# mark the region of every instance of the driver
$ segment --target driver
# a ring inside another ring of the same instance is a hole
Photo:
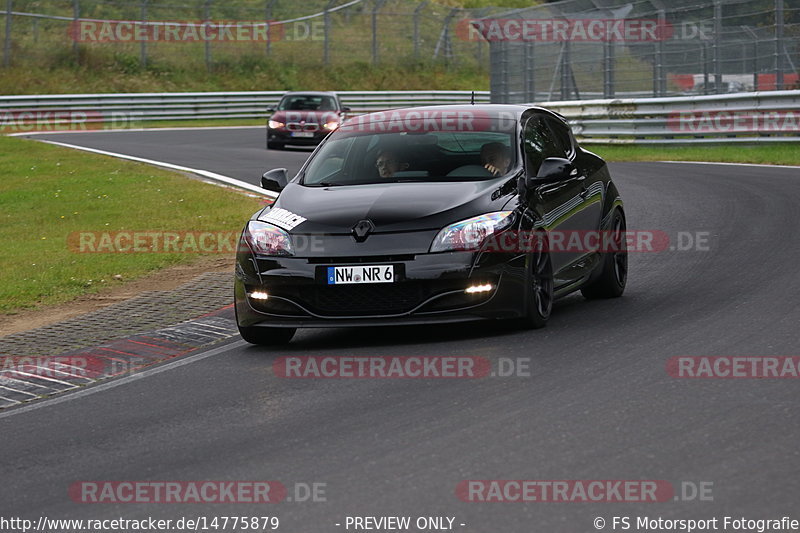
[[[389,149],[385,149],[380,151],[376,159],[375,165],[381,178],[390,178],[394,176],[396,172],[403,171],[409,167],[409,163],[402,159],[397,152]]]
[[[504,144],[497,142],[492,142],[483,145],[480,153],[481,161],[484,167],[495,176],[504,174],[508,171],[511,164],[511,159],[510,150]]]

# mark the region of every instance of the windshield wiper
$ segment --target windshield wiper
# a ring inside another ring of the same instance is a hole
[[[316,184],[314,184],[320,186],[325,187],[327,187],[342,186],[347,184],[340,183],[323,181]]]

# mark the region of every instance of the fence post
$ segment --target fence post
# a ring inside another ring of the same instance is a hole
[[[561,69],[560,86],[562,100],[566,100],[570,99],[571,90],[570,89],[571,58],[570,41],[565,39],[562,43]]]
[[[722,25],[722,0],[714,0],[714,29],[713,52],[715,93],[720,95],[723,91],[722,83],[723,83],[721,59]]]
[[[413,13],[413,34],[414,58],[419,59],[420,45],[419,24],[419,20],[421,11],[429,2],[429,0],[424,0],[418,4]]]
[[[376,65],[379,61],[379,44],[377,32],[377,16],[379,11],[382,7],[386,0],[376,0],[372,12],[371,22],[372,34],[372,63]]]
[[[656,67],[656,96],[664,96],[666,93],[666,78],[664,70],[664,37],[663,33],[666,26],[666,13],[663,7],[659,9],[658,18],[659,35],[657,35],[656,46],[656,59],[655,63]]]
[[[752,74],[753,72],[753,91],[758,91],[758,55],[759,51],[758,42],[758,38],[755,32],[748,26],[740,26],[752,39],[753,49]]]
[[[144,38],[140,44],[140,63],[143,68],[147,67],[148,54],[147,43],[147,38]],[[140,17],[145,29],[145,34],[149,36],[149,32],[147,31],[148,27],[146,23],[148,18],[147,5],[148,0],[142,0],[140,8]]]
[[[76,32],[79,26],[80,10],[80,0],[73,0],[73,9],[74,27],[76,28]],[[73,38],[73,52],[77,63],[80,59],[79,54],[79,41],[76,34]]]
[[[268,57],[271,52],[272,30],[272,25],[268,23],[272,20],[272,11],[273,7],[277,0],[267,0],[265,7],[265,20],[268,24],[267,29],[267,39],[265,52]]]
[[[536,101],[535,84],[535,41],[529,40],[524,43],[525,65],[525,101],[532,103]]]
[[[207,71],[210,72],[211,70],[212,60],[211,43],[209,39],[205,39],[204,44],[205,60]],[[204,4],[204,24],[208,24],[210,20],[210,11],[213,0],[206,0]]]
[[[7,0],[6,3],[5,29],[4,42],[4,58],[3,62],[5,68],[10,66],[11,42],[12,18],[12,0]]]
[[[604,77],[603,92],[604,98],[613,98],[615,94],[615,44],[610,35],[610,28],[607,24],[606,33],[606,38],[603,44],[603,65]]]
[[[785,89],[784,78],[783,58],[784,54],[784,0],[775,0],[775,60],[776,90],[781,90]]]
[[[452,8],[444,20],[442,30],[433,54],[433,59],[436,59],[441,51],[445,59],[445,65],[447,65],[449,60],[453,55],[452,43],[451,43],[449,26],[452,19],[461,8]]]
[[[491,103],[506,104],[511,104],[511,95],[509,91],[508,68],[508,43],[505,41],[496,41],[494,48],[498,49],[500,57],[500,89],[498,92],[500,93],[498,101]]]
[[[709,90],[710,80],[708,60],[709,56],[709,46],[708,41],[703,40],[701,47],[701,59],[703,66],[703,94],[705,95],[709,94]]]
[[[479,68],[483,58],[483,44],[484,39],[482,35],[476,40],[476,48],[475,52],[476,56],[476,62]],[[485,17],[489,12],[489,8],[483,8],[475,12],[470,19],[474,18],[481,19]],[[473,31],[470,27],[467,30],[467,40],[469,35],[472,35]]]
[[[323,62],[326,66],[330,64],[330,49],[329,45],[330,35],[330,27],[331,23],[330,18],[330,10],[336,2],[338,0],[329,0],[324,10],[324,47]]]

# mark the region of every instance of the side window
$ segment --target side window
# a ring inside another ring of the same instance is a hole
[[[570,134],[567,126],[560,122],[551,118],[547,118],[546,120],[553,133],[553,139],[560,152],[563,152],[568,157],[572,155],[574,151]]]
[[[543,117],[534,114],[528,121],[525,128],[523,142],[526,159],[526,163],[527,171],[531,174],[535,174],[538,170],[544,160],[549,157],[566,157],[566,152],[557,145],[554,139],[554,136]]]

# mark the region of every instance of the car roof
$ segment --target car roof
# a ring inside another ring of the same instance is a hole
[[[509,104],[452,104],[450,105],[441,105],[395,108],[363,114],[358,117],[361,121],[387,121],[392,120],[392,113],[397,112],[405,114],[409,112],[432,113],[452,112],[459,113],[480,113],[491,118],[507,118],[511,116],[519,120],[527,112],[532,110],[544,112],[552,116],[561,117],[557,113],[542,107],[531,105]]]
[[[284,94],[283,97],[288,96],[298,95],[317,96],[332,96],[336,97],[337,93],[329,91],[289,91]]]

